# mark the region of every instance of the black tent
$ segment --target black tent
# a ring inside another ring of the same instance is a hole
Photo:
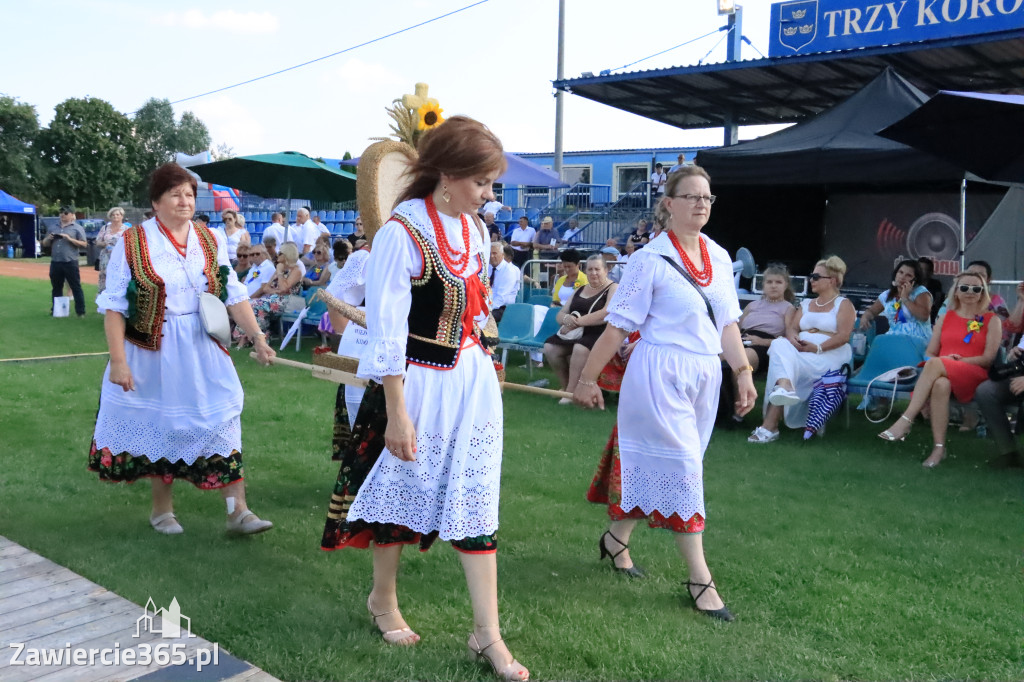
[[[730,146],[698,152],[696,162],[708,171],[716,185],[885,185],[896,183],[904,187],[909,184],[945,181],[958,184],[965,174],[962,170],[900,143],[877,136],[877,132],[911,113],[927,100],[927,96],[890,68],[886,68],[871,82],[841,103],[811,119],[764,137]]]

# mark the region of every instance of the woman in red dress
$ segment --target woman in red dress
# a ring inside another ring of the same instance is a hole
[[[987,370],[994,360],[1001,340],[1002,330],[1000,317],[987,310],[991,299],[986,280],[975,272],[963,272],[955,278],[948,297],[946,314],[936,322],[926,353],[927,360],[917,383],[908,408],[890,428],[880,434],[880,438],[890,441],[903,441],[910,430],[917,415],[929,404],[934,446],[929,457],[922,463],[925,468],[934,468],[946,457],[945,440],[948,423],[950,395],[960,402],[971,402],[976,389],[987,377]]]

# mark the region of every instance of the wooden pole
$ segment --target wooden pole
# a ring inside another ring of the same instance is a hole
[[[366,380],[362,379],[351,373],[327,367],[316,365],[275,357],[270,364],[285,366],[310,371],[313,377],[347,385],[363,387],[367,385]],[[572,399],[573,393],[507,382],[501,382],[500,386],[505,389],[552,397]],[[256,359],[256,352],[251,352],[249,357]]]

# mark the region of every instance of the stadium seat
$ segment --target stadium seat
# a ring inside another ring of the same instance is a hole
[[[327,212],[327,216],[325,222],[331,223],[336,222],[337,218],[336,217],[336,213],[333,209]]]
[[[517,221],[521,217],[526,215],[526,208],[516,208],[512,210],[511,215],[512,219]]]
[[[355,220],[355,212],[352,210],[345,210],[343,220],[346,222],[351,222]]]
[[[512,220],[512,212],[508,210],[499,210],[495,218],[496,221],[507,222]]]
[[[316,213],[322,222],[326,219],[327,214],[325,210],[317,210]]]
[[[347,236],[355,232],[355,227],[353,222],[344,222],[341,234],[344,236]]]

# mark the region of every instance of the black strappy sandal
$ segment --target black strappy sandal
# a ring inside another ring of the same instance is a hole
[[[734,617],[726,606],[719,609],[700,609],[697,602],[704,592],[711,588],[718,592],[713,580],[706,584],[694,582],[688,580],[685,584],[689,595],[693,601],[693,608],[700,613],[725,622],[732,622]],[[691,589],[693,587],[698,587],[702,588],[695,597]]]
[[[626,544],[620,541],[607,530],[601,537],[599,542],[600,556],[599,560],[603,560],[607,556],[611,561],[614,570],[625,575],[630,578],[638,579],[647,577],[643,569],[635,565],[628,568],[622,568],[615,565],[614,559],[629,548]],[[623,548],[614,554],[606,547],[605,540],[605,536],[609,536],[619,544]]]

